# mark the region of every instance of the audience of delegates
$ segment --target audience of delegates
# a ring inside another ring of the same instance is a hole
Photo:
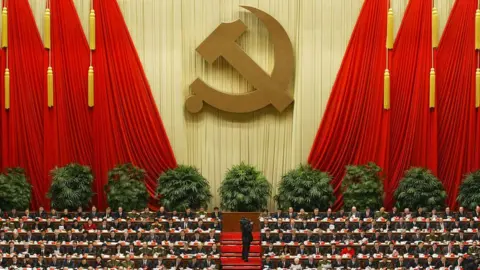
[[[447,207],[442,213],[435,210],[427,212],[420,208],[412,212],[407,208],[400,212],[394,207],[391,212],[387,212],[383,207],[376,212],[368,208],[362,212],[353,207],[350,212],[342,211],[335,213],[329,209],[325,214],[316,209],[308,215],[302,208],[297,214],[291,206],[286,213],[279,209],[270,215],[267,210],[260,214],[263,269],[480,269],[480,205],[470,214],[461,206],[457,212],[452,211]]]
[[[23,213],[14,209],[10,212],[0,211],[0,268],[73,269],[103,268],[146,269],[220,269],[219,237],[221,230],[221,222],[222,214],[217,207],[209,215],[202,207],[196,212],[189,208],[184,213],[168,212],[161,206],[158,212],[153,212],[146,208],[141,211],[126,212],[120,207],[114,212],[108,207],[104,213],[99,213],[94,205],[90,212],[86,212],[80,207],[75,212],[70,212],[66,209],[61,212],[53,210],[49,214],[41,206],[36,213],[26,209]]]

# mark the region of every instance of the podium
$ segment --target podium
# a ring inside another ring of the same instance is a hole
[[[253,228],[253,232],[259,232],[260,230],[260,222],[259,220],[260,212],[223,212],[222,229],[223,232],[241,232],[240,225],[240,219],[243,217],[249,219],[254,222]]]

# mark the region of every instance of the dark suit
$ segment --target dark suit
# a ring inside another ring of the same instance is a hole
[[[253,240],[252,230],[253,230],[252,224],[247,220],[244,221],[245,224],[241,224],[242,236],[242,247],[243,245],[242,252],[242,259],[246,261],[248,261],[248,257],[250,248],[250,245]]]
[[[208,268],[214,265],[215,265],[214,261],[210,260],[211,261],[205,260],[203,263],[203,268]],[[273,268],[273,263],[272,265],[272,270]]]
[[[116,219],[120,218],[121,219],[126,219],[127,217],[127,213],[124,211],[120,212],[122,213],[118,212],[115,212],[113,215],[114,218]]]
[[[435,267],[437,268],[437,269],[442,267],[447,268],[451,265],[450,264],[446,259],[444,263],[440,260],[436,263]]]
[[[353,269],[360,269],[361,267],[359,261],[357,260],[353,261],[351,260],[347,263],[347,267]]]
[[[55,262],[51,261],[49,265],[50,269],[51,268],[59,269],[62,268],[62,263],[58,260]]]
[[[266,262],[268,261],[264,260],[262,262],[262,269],[274,269],[274,266],[272,261]],[[208,268],[206,267],[208,266],[204,265],[205,268]]]
[[[283,261],[285,262],[280,261],[277,266],[278,269],[278,267],[281,268],[290,268],[290,263],[287,261]]]
[[[306,268],[317,268],[317,264],[313,259],[312,261],[306,260],[308,261],[304,262],[303,266]]]
[[[188,267],[192,269],[199,269],[203,268],[201,263],[198,261],[195,262],[191,261],[188,263]]]
[[[211,218],[220,219],[222,219],[222,213],[220,212],[217,213],[213,212],[211,214]]]
[[[71,269],[75,268],[75,264],[73,260],[70,260],[69,263],[66,259],[63,263],[62,267],[73,268]]]

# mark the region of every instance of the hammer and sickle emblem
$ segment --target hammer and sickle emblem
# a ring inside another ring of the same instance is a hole
[[[241,6],[251,12],[265,24],[271,36],[274,47],[274,57],[275,65],[271,74],[267,73],[250,58],[235,41],[247,30],[246,25],[240,20],[230,23],[222,23],[196,48],[197,52],[205,58],[207,62],[211,64],[222,55],[243,77],[245,77],[257,90],[242,94],[228,94],[214,89],[198,78],[190,85],[193,93],[186,101],[186,107],[189,112],[196,113],[202,109],[204,102],[218,109],[229,112],[240,113],[252,112],[272,104],[280,113],[292,103],[293,99],[286,90],[293,76],[294,64],[293,47],[287,33],[280,23],[267,13],[253,7]]]

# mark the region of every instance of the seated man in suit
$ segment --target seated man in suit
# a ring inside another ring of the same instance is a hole
[[[308,254],[308,250],[306,248],[304,243],[301,243],[299,247],[297,248],[296,253],[298,255],[303,256],[307,256]]]
[[[213,229],[209,231],[208,235],[202,237],[203,241],[206,242],[218,242],[220,241],[219,236],[219,234],[216,234],[215,229],[214,231]]]
[[[283,211],[282,213],[282,209],[278,208],[276,212],[271,214],[271,217],[278,220],[279,219],[281,219],[285,217]]]
[[[101,248],[98,248],[97,251],[97,256],[106,255],[110,256],[111,252],[111,251],[108,247],[106,243],[103,243]]]
[[[54,249],[52,250],[52,254],[55,254],[57,256],[61,256],[67,253],[66,247],[61,245],[61,242],[56,242],[55,245]]]
[[[424,237],[421,233],[420,229],[418,229],[414,232],[416,233],[411,237],[411,241],[415,242],[420,241],[424,241]]]
[[[187,217],[189,219],[193,219],[197,216],[196,215],[192,210],[190,207],[187,207],[184,214],[183,213],[183,217]]]
[[[49,267],[55,269],[60,269],[62,267],[62,263],[58,260],[56,255],[52,255],[51,261],[50,262]]]
[[[303,267],[306,268],[313,268],[311,269],[315,268],[316,270],[317,266],[317,262],[315,261],[313,256],[311,254],[305,262],[304,260]]]
[[[443,215],[442,218],[446,219],[450,218],[454,218],[455,216],[456,215],[452,212],[451,212],[449,207],[446,207]]]
[[[394,263],[394,267],[397,268],[405,269],[407,268],[407,264],[405,263],[404,258],[403,256],[399,256],[397,261]]]
[[[424,246],[424,242],[419,242],[417,248],[415,250],[415,255],[418,256],[421,254],[425,255],[426,253],[427,255],[427,250]]]
[[[365,263],[364,268],[367,269],[376,269],[378,268],[378,264],[377,263],[374,259],[373,257],[369,257],[368,261]]]
[[[118,211],[114,213],[114,219],[125,219],[127,218],[127,214],[123,209],[122,207],[118,207]]]
[[[280,259],[280,260],[277,265],[277,268],[290,268],[290,264],[291,265],[286,259],[285,256],[281,256]]]
[[[84,251],[84,254],[92,256],[95,256],[97,254],[96,249],[93,244],[93,242],[88,242],[88,246],[87,247]]]
[[[380,262],[379,261],[378,268],[383,269],[392,269],[393,267],[392,263],[386,259],[388,258],[384,256]]]
[[[445,255],[456,254],[457,252],[457,251],[456,247],[455,247],[453,242],[449,242],[447,247],[444,248],[443,253]]]
[[[307,229],[306,231],[306,235],[304,239],[305,241],[313,243],[318,242],[318,240],[317,235],[313,234],[313,232],[312,231]]]
[[[418,208],[414,215],[415,218],[422,217],[420,218],[425,218],[427,217],[427,213],[425,212],[424,211],[422,207],[418,207]]]
[[[213,256],[209,254],[208,256],[207,254],[207,258],[203,263],[203,268],[210,269],[217,269],[217,265],[216,267],[214,260],[213,262]],[[270,268],[273,269],[273,268],[274,267]]]
[[[449,269],[450,265],[450,263],[448,262],[446,257],[442,255],[440,258],[439,262],[438,260],[435,266],[438,269],[442,268],[447,269]]]
[[[222,220],[223,216],[222,213],[218,207],[214,207],[214,211],[211,213],[210,217],[218,220]]]
[[[269,229],[267,229],[263,235],[262,233],[261,240],[263,242],[275,242],[275,238],[271,235],[271,233]]]
[[[67,253],[65,261],[63,262],[62,267],[64,267],[73,269],[77,266],[75,266],[75,262],[72,259],[72,257],[69,253],[68,255]]]
[[[442,250],[438,247],[438,243],[437,242],[433,242],[432,245],[428,251],[429,256],[430,255],[434,255],[435,254],[440,255],[442,254]]]
[[[73,241],[72,243],[72,247],[69,249],[68,250],[68,254],[73,255],[79,255],[79,256],[83,255],[83,249],[79,247],[77,241]]]
[[[424,262],[423,267],[426,269],[435,269],[436,265],[434,261],[433,262],[433,257],[429,255],[426,262]]]
[[[410,267],[411,268],[416,269],[418,267],[422,267],[422,265],[419,261],[419,257],[418,256],[414,256],[414,259],[410,261],[409,265]]]
[[[294,211],[293,207],[289,207],[288,210],[287,215],[286,213],[286,218],[291,219],[296,219],[297,217],[297,213],[295,212]]]
[[[199,269],[203,269],[203,268],[202,264],[198,261],[196,260],[198,259],[195,256],[191,258],[193,259],[188,263],[188,268],[191,269],[195,270]]]
[[[274,269],[273,262],[271,261],[271,257],[268,255],[266,255],[264,260],[262,262],[262,269]]]
[[[183,220],[180,225],[180,228],[184,230],[189,229],[193,229],[192,224],[189,220],[188,216],[185,216],[183,219]]]
[[[461,255],[457,260],[456,259],[454,263],[453,264],[453,268],[456,269],[465,269],[465,264],[464,259]]]
[[[280,230],[278,234],[277,241],[285,243],[289,243],[291,240],[291,239],[288,234],[284,234],[283,230]]]
[[[467,218],[469,218],[469,215],[465,210],[463,206],[460,206],[458,212],[456,214],[456,219]]]
[[[365,219],[374,218],[374,214],[373,213],[368,206],[367,208],[366,206],[366,209],[364,213],[362,213],[362,217],[360,218]]]
[[[358,258],[354,256],[354,257],[351,258],[350,261],[348,261],[347,265],[347,269],[359,269],[361,268],[360,263],[357,259]]]

